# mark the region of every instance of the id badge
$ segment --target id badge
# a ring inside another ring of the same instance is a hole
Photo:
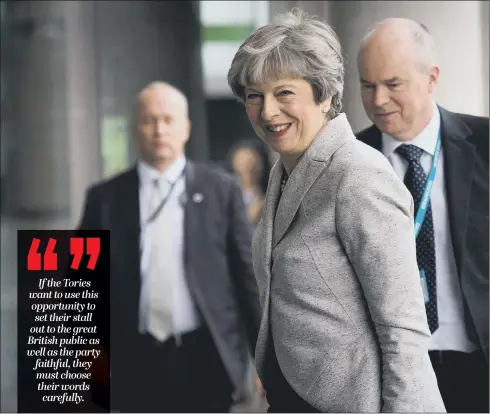
[[[424,297],[425,304],[429,303],[429,293],[426,280],[425,274],[424,270],[420,270],[420,279]]]

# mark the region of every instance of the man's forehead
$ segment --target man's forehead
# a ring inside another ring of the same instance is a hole
[[[398,22],[398,18],[378,27],[364,42],[359,51],[359,66],[369,65],[374,66],[378,63],[383,66],[393,65],[399,65],[404,66],[405,63],[414,61],[416,57],[411,33],[405,21]]]
[[[365,59],[376,58],[381,58],[384,60],[390,61],[402,59],[409,59],[413,58],[413,53],[414,51],[412,42],[398,41],[400,42],[389,41],[389,39],[381,39],[383,40],[369,42],[360,50],[360,57]]]
[[[144,89],[138,96],[138,105],[141,111],[152,107],[166,108],[167,111],[174,112],[178,112],[185,111],[187,114],[187,100],[182,92],[170,85],[166,84],[155,84],[157,85],[152,85]]]
[[[401,44],[411,43],[413,35],[413,30],[416,23],[408,19],[400,18],[392,18],[386,20],[378,25],[365,39],[363,45],[367,46],[371,44],[377,45],[378,44],[385,44],[385,47],[391,45],[396,48]]]
[[[139,100],[142,101],[153,100],[179,102],[185,103],[187,101],[183,93],[174,87],[170,85],[166,84],[158,84],[156,85],[152,85],[148,87],[141,91],[139,95]]]
[[[368,73],[388,79],[395,77],[402,77],[415,66],[415,58],[412,50],[403,46],[405,45],[399,45],[399,49],[393,48],[387,48],[377,47],[367,48],[359,55],[359,71],[362,73]]]

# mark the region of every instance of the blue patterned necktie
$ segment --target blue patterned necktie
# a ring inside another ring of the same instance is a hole
[[[435,245],[432,214],[430,201],[429,201],[424,221],[416,241],[417,260],[419,269],[424,271],[430,300],[426,305],[426,311],[429,327],[432,334],[438,327],[436,284],[436,274]],[[405,177],[404,182],[414,198],[415,207],[414,212],[416,214],[420,205],[424,190],[427,177],[420,162],[420,159],[424,151],[416,146],[403,144],[395,150],[410,164]]]

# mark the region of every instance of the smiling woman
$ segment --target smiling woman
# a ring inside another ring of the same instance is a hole
[[[308,82],[302,79],[281,79],[247,86],[245,90],[245,104],[248,116],[258,136],[266,142],[270,147],[281,155],[288,173],[294,168],[296,161],[309,146],[315,137],[328,120],[325,114],[331,102],[331,97],[319,103],[315,102],[313,88]]]
[[[297,16],[291,14],[283,17],[284,26],[279,25],[269,25],[259,28],[248,37],[235,56],[228,74],[228,82],[233,92],[246,106],[248,116],[258,136],[262,139],[281,155],[288,173],[294,168],[297,160],[308,147],[322,128],[340,112],[342,105],[343,79],[344,69],[340,45],[334,31],[326,25],[312,20],[310,25],[297,26],[294,37],[288,39],[289,33],[283,30],[285,26],[293,27],[297,22]]]
[[[298,11],[294,11],[251,33],[236,53],[228,74],[228,82],[233,92],[245,106],[248,117],[258,136],[280,155],[271,172],[262,216],[253,238],[253,262],[264,314],[257,342],[255,361],[270,405],[269,412],[382,412],[428,411],[445,412],[428,354],[429,332],[417,265],[414,238],[412,197],[383,155],[356,139],[345,114],[340,113],[344,79],[342,52],[337,36],[329,26]]]

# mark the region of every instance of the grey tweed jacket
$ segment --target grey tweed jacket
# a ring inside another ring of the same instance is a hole
[[[277,207],[282,166],[279,160],[272,169],[263,217],[256,230],[253,241],[253,259],[263,312],[256,350],[257,371],[267,390],[267,377],[263,370],[270,325],[279,365],[288,383],[306,402],[323,412],[446,412],[428,354],[429,332],[417,265],[413,221],[413,199],[382,154],[356,139],[344,114],[340,114],[327,125],[302,157],[290,176]]]

